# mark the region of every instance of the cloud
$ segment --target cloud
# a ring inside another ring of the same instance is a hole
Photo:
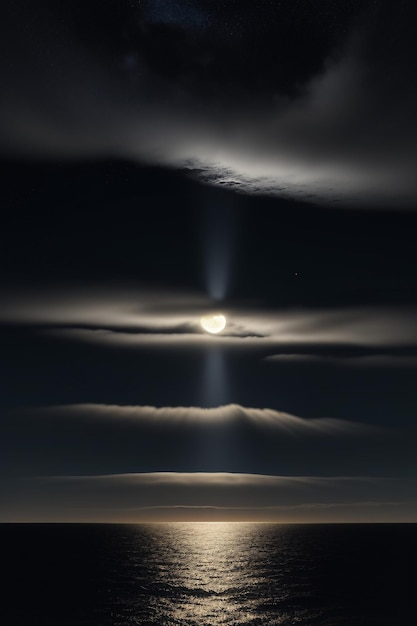
[[[91,285],[68,288],[55,285],[44,288],[40,286],[33,288],[3,290],[4,299],[0,312],[0,321],[6,323],[51,326],[73,326],[89,328],[106,328],[116,330],[152,329],[154,333],[177,329],[191,322],[197,323],[200,312],[212,306],[211,302],[201,294],[176,291],[150,289],[142,285],[133,283],[124,285],[107,285],[103,288]]]
[[[216,346],[231,349],[257,350],[266,354],[277,351],[289,353],[321,353],[325,350],[367,347],[370,353],[378,348],[389,350],[417,346],[416,312],[414,307],[362,307],[328,310],[277,310],[237,303],[233,305],[225,303],[221,310],[226,315],[227,323],[226,331],[216,336],[205,334],[200,327],[200,316],[214,310],[212,301],[198,293],[150,290],[138,285],[113,286],[106,287],[62,288],[2,290],[3,305],[0,311],[0,323],[30,328],[62,338],[114,347],[186,348]]]
[[[209,409],[195,407],[166,407],[81,404],[9,410],[1,421],[2,465],[6,473],[13,475],[97,474],[110,473],[174,471],[187,472],[238,472],[263,474],[316,475],[329,476],[336,472],[340,475],[401,475],[415,467],[417,442],[411,430],[400,432],[332,418],[306,419],[269,409],[246,408],[236,404]]]
[[[417,162],[415,117],[416,91],[413,80],[415,44],[410,28],[414,15],[411,3],[402,3],[401,10],[393,10],[389,3],[381,3],[356,26],[343,50],[330,56],[322,72],[300,88],[297,97],[271,97],[268,105],[257,95],[240,91],[213,104],[154,71],[144,57],[135,59],[135,85],[122,84],[91,51],[81,45],[76,33],[64,28],[50,11],[48,17],[39,10],[34,17],[29,6],[25,8],[33,39],[42,40],[44,55],[27,51],[18,26],[11,22],[5,58],[15,58],[13,72],[7,64],[2,67],[3,101],[1,107],[3,152],[76,158],[91,156],[120,157],[181,168],[205,182],[245,192],[268,194],[337,206],[348,205],[383,207],[415,206],[417,191],[414,173]],[[394,31],[397,43],[386,53],[387,43]]]
[[[362,354],[358,356],[353,354],[348,354],[344,356],[336,356],[304,353],[292,354],[281,354],[271,355],[265,358],[265,361],[269,363],[285,364],[292,364],[319,365],[343,368],[363,368],[367,370],[377,368],[385,368],[389,369],[404,368],[417,368],[417,355],[399,355],[395,353],[378,353]]]
[[[28,411],[33,415],[44,415],[59,420],[63,418],[75,418],[111,421],[116,425],[121,422],[155,424],[162,427],[173,423],[188,426],[195,425],[209,427],[214,424],[238,425],[243,423],[280,432],[287,435],[308,434],[320,434],[325,435],[350,434],[369,432],[376,432],[375,428],[342,420],[323,418],[307,420],[296,416],[270,409],[258,408],[248,408],[233,404],[216,408],[184,407],[124,406],[116,405],[81,404],[77,405],[64,405],[35,408]]]
[[[221,310],[229,320],[226,330],[219,336],[207,335],[200,327],[200,316],[219,307],[198,292],[151,290],[141,285],[129,283],[124,285],[76,286],[54,285],[9,289],[4,284],[0,289],[0,330],[6,367],[5,391],[1,401],[3,405],[94,402],[106,404],[215,406],[232,403],[248,406],[265,406],[308,417],[342,417],[348,420],[385,424],[412,423],[413,371],[417,348],[417,329],[415,307],[358,307],[331,309],[275,309],[258,302],[225,302]],[[18,379],[24,386],[15,386]],[[120,364],[115,370],[114,359]]]
[[[1,516],[2,521],[17,521],[24,514],[28,520],[115,521],[137,521],[201,517],[207,519],[214,518],[267,519],[294,521],[308,521],[339,518],[349,509],[351,517],[366,521],[370,509],[382,521],[393,516],[402,521],[413,521],[417,520],[416,479],[398,481],[390,478],[377,479],[365,477],[296,477],[218,473],[145,473],[133,474],[83,476],[60,476],[15,482]]]

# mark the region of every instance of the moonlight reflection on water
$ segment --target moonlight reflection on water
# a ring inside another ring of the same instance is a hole
[[[412,624],[414,619],[417,551],[417,529],[415,525],[376,524],[296,525],[229,522],[223,523],[202,522],[125,525],[77,525],[53,524],[1,525],[0,532],[3,560],[2,602],[0,606],[0,623],[15,626],[26,624],[49,626],[218,626],[385,626]]]

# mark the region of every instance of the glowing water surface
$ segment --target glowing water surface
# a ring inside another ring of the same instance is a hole
[[[129,544],[130,571],[135,580],[134,594],[126,597],[120,608],[118,626],[161,624],[165,626],[262,626],[318,625],[323,626],[384,624],[392,626],[408,603],[412,605],[412,594],[396,582],[392,560],[397,559],[397,576],[403,558],[390,541],[393,537],[381,535],[383,527],[361,526],[291,526],[271,524],[225,523],[177,523],[130,527],[126,540]],[[406,589],[411,589],[412,582],[408,580]],[[147,548],[143,552],[145,536]],[[128,613],[132,619],[126,621]]]
[[[317,626],[410,626],[415,623],[415,590],[417,586],[417,525],[293,525],[228,523],[170,523],[134,525],[56,524],[0,524],[1,580],[0,623],[6,626]]]

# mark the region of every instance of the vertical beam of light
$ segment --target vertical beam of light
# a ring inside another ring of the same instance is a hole
[[[203,217],[203,246],[206,289],[209,296],[214,302],[220,302],[224,300],[230,288],[231,274],[235,251],[235,225],[234,212],[231,206],[213,203],[210,207],[206,206],[202,213]],[[217,347],[213,346],[206,351],[204,365],[201,405],[207,407],[215,407],[227,404],[230,396],[223,351]],[[220,427],[213,424],[209,434],[199,445],[199,458],[203,468],[209,471],[231,471],[234,462],[231,456],[232,445],[229,434]]]
[[[204,357],[203,388],[202,406],[207,407],[216,407],[227,403],[227,398],[228,394],[226,372],[223,353],[220,349],[213,347],[208,349]]]
[[[203,230],[204,244],[203,248],[205,257],[204,259],[206,288],[210,298],[218,302],[224,300],[229,289],[232,269],[235,245],[235,237],[234,218],[232,209],[227,206],[217,206],[215,207],[207,208],[204,214]]]
[[[223,420],[212,422],[208,431],[204,432],[204,438],[198,442],[198,448],[199,470],[204,471],[233,471],[236,465],[235,453],[233,447],[233,425],[227,426]],[[209,408],[225,405],[230,402],[230,393],[223,351],[215,346],[207,350],[204,361],[202,406]]]

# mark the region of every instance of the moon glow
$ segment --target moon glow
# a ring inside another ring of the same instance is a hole
[[[224,315],[220,314],[210,314],[201,317],[200,322],[202,329],[211,334],[217,334],[221,332],[226,326],[226,319]]]

